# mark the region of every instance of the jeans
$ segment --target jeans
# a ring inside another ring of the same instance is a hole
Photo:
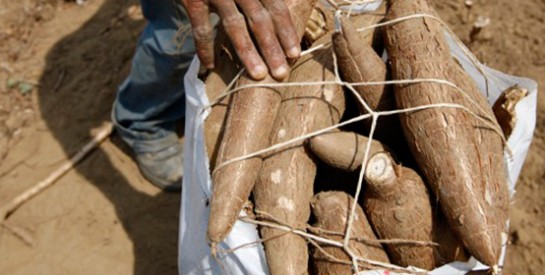
[[[149,22],[140,37],[133,60],[130,74],[119,88],[112,112],[112,119],[121,137],[132,147],[136,154],[159,151],[174,144],[178,141],[175,131],[176,122],[185,116],[185,96],[183,82],[183,77],[186,72],[195,53],[195,48],[188,18],[180,0],[141,0],[143,14]]]

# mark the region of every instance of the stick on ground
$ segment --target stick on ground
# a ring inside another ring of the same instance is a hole
[[[70,159],[66,161],[63,165],[53,172],[45,179],[39,182],[16,197],[0,208],[0,223],[5,223],[5,220],[17,209],[23,204],[41,192],[55,183],[60,178],[69,171],[110,135],[112,131],[112,123],[107,123],[102,127],[89,143],[88,143]]]

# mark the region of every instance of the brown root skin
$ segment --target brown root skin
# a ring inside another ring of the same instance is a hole
[[[433,241],[439,244],[439,246],[435,248],[435,257],[436,267],[444,265],[455,261],[466,262],[470,259],[469,258],[462,243],[452,232],[445,218],[439,210],[434,209],[434,222],[434,228]]]
[[[369,188],[364,196],[364,209],[375,231],[380,239],[405,239],[419,241],[432,241],[432,211],[429,196],[423,182],[418,175],[411,170],[403,167],[397,167],[386,153],[379,153],[371,158],[365,172],[365,178]],[[386,248],[393,263],[403,266],[414,266],[428,270],[435,268],[434,247],[428,247],[392,244],[386,244]]]
[[[216,100],[225,90],[237,73],[237,62],[231,59],[231,55],[229,51],[228,41],[225,33],[220,30],[215,42],[216,51],[215,63],[215,68],[210,72],[205,81],[206,92],[210,102]],[[208,156],[210,164],[210,171],[213,172],[219,147],[219,143],[224,131],[227,109],[230,97],[225,97],[222,101],[212,107],[210,113],[205,122],[205,139]]]
[[[310,139],[307,144],[312,153],[325,163],[335,168],[347,171],[355,171],[361,166],[365,153],[369,139],[367,137],[351,132],[334,132],[317,136]],[[383,152],[388,150],[380,142],[373,140],[371,142],[371,146],[369,155],[370,157],[379,152]]]
[[[338,64],[344,80],[355,83],[359,82],[380,81],[385,81],[387,77],[386,65],[383,61],[369,44],[364,42],[366,37],[357,31],[350,20],[346,18],[341,18],[341,32],[334,33],[332,41]],[[391,90],[386,89],[385,85],[374,85],[370,86],[356,86],[355,88],[372,110],[391,110],[395,108],[395,101]]]
[[[404,266],[414,266],[429,270],[441,265],[460,259],[463,248],[460,242],[455,239],[448,228],[442,225],[436,211],[432,206],[430,197],[424,182],[417,173],[410,169],[394,163],[390,156],[386,153],[378,153],[371,158],[365,172],[365,178],[368,188],[364,195],[364,211],[380,239],[401,239],[437,243],[439,247],[427,246],[419,246],[407,244],[385,244],[392,263]]]
[[[332,41],[338,64],[343,80],[353,83],[386,81],[388,73],[386,65],[382,59],[374,50],[369,43],[364,43],[370,38],[363,33],[358,32],[351,21],[345,18],[341,18],[341,32],[334,34]],[[395,100],[391,86],[381,85],[358,85],[353,87],[369,107],[372,111],[387,111],[395,109]],[[375,131],[375,135],[377,139],[387,141],[391,143],[399,143],[398,137],[401,133],[401,128],[398,117],[390,115],[381,117]],[[372,119],[367,119],[364,124],[366,133],[370,130]],[[368,113],[362,104],[358,102],[358,106],[362,115]]]
[[[313,195],[313,188],[316,172],[316,163],[311,157],[301,143],[268,157],[264,162],[261,169],[258,181],[254,189],[254,198],[257,210],[271,215],[280,221],[294,228],[303,229],[310,217],[310,200]],[[307,87],[290,87],[282,91],[282,102],[270,136],[270,144],[276,144],[338,123],[344,111],[346,100],[341,86],[334,85]],[[261,228],[261,238],[268,240],[264,243],[269,269],[272,274],[299,274],[307,272],[308,266],[308,244],[304,238],[294,234],[286,234],[270,228]],[[301,59],[293,67],[289,82],[324,81],[331,81],[335,79],[331,55],[333,50],[329,47],[325,47]],[[321,44],[331,40],[330,33],[314,43]],[[370,16],[371,20],[363,16],[357,18],[371,22],[379,18],[378,16]],[[281,237],[273,238],[281,233]]]
[[[287,149],[276,152],[264,160],[259,177],[253,192],[256,210],[271,215],[280,222],[294,228],[304,230],[310,216],[310,201],[313,195],[313,185],[317,169],[315,161],[308,154],[301,142],[293,145]],[[287,87],[282,94],[282,101],[270,137],[270,144],[277,144],[338,123],[345,107],[345,97],[342,89],[339,85],[309,86]],[[261,227],[261,237],[266,240],[264,244],[266,256],[271,274],[302,274],[308,271],[308,242],[303,238],[295,234],[289,234],[272,228]],[[324,48],[302,58],[294,65],[289,82],[314,81],[330,81],[334,79],[333,67],[330,48]],[[329,40],[330,35],[322,38],[318,43]]]
[[[238,157],[263,149],[270,145],[268,139],[281,99],[279,89],[265,88],[255,88],[238,92],[233,95],[229,106],[229,110],[225,124],[225,129],[218,152],[216,167],[229,160]],[[239,161],[215,170],[212,175],[213,179],[213,192],[210,204],[210,213],[208,227],[208,238],[213,242],[221,242],[231,230],[243,205],[247,200],[258,176],[262,162],[261,158],[255,158]],[[316,0],[286,0],[298,37],[302,38],[307,19]],[[250,76],[245,73],[238,82],[238,86],[250,84],[279,83],[269,75],[262,81],[253,81]]]
[[[319,236],[338,241],[342,241],[344,237],[340,235],[325,233],[328,232],[346,232],[351,208],[354,201],[351,196],[343,192],[322,192],[314,196],[311,203],[313,215],[316,219],[315,227],[325,230],[319,234]],[[342,248],[325,245],[321,245],[323,251],[313,247],[311,255],[314,274],[353,274],[351,264],[341,263],[336,263],[324,253],[325,252],[339,260],[350,263],[350,257]],[[349,247],[357,256],[368,259],[388,263],[389,261],[387,256],[381,245],[376,244],[372,245],[359,241],[354,240],[349,242]],[[362,209],[358,206],[356,210],[351,231],[351,238],[373,240],[377,239]]]
[[[503,157],[503,144],[500,134],[464,110],[448,108],[432,108],[420,111],[400,115],[403,131],[419,167],[435,195],[451,228],[472,255],[480,261],[490,266],[497,265],[501,252],[502,234],[506,234],[506,224],[508,213],[509,201]],[[444,29],[435,19],[419,18],[401,22],[386,27],[385,41],[391,61],[393,79],[435,78],[448,80],[458,85],[464,92],[466,96],[448,86],[432,83],[423,83],[395,86],[397,108],[407,108],[439,103],[450,103],[461,104],[481,116],[492,117],[489,123],[494,123],[491,109],[486,100],[480,93],[472,80],[452,59],[449,47],[444,37]],[[392,0],[387,19],[392,20],[404,16],[421,13],[434,13],[427,0],[404,1],[400,0]],[[477,104],[477,108],[467,97]]]

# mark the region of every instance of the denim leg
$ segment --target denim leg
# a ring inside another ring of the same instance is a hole
[[[153,152],[167,147],[178,141],[175,132],[175,122],[185,116],[185,96],[183,84],[183,78],[195,53],[194,44],[187,16],[179,0],[141,0],[144,15],[148,20],[148,24],[139,39],[129,76],[119,88],[116,100],[113,107],[112,119],[122,138],[138,153]],[[179,30],[186,27],[185,32]]]

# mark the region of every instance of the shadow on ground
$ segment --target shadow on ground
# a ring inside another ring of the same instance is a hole
[[[138,35],[145,23],[143,20],[132,20],[126,14],[127,8],[132,4],[137,4],[138,0],[106,0],[97,13],[77,31],[59,41],[47,55],[45,72],[40,80],[38,95],[42,116],[53,135],[62,145],[67,155],[71,155],[89,140],[89,130],[98,127],[108,120],[117,87],[128,73],[128,69]],[[103,150],[94,151],[96,161],[87,161],[76,167],[78,173],[82,175],[111,201],[115,208],[117,216],[133,243],[134,257],[134,274],[176,274],[179,201],[179,194],[160,193],[152,196],[136,190],[122,173],[114,166],[109,157]]]

